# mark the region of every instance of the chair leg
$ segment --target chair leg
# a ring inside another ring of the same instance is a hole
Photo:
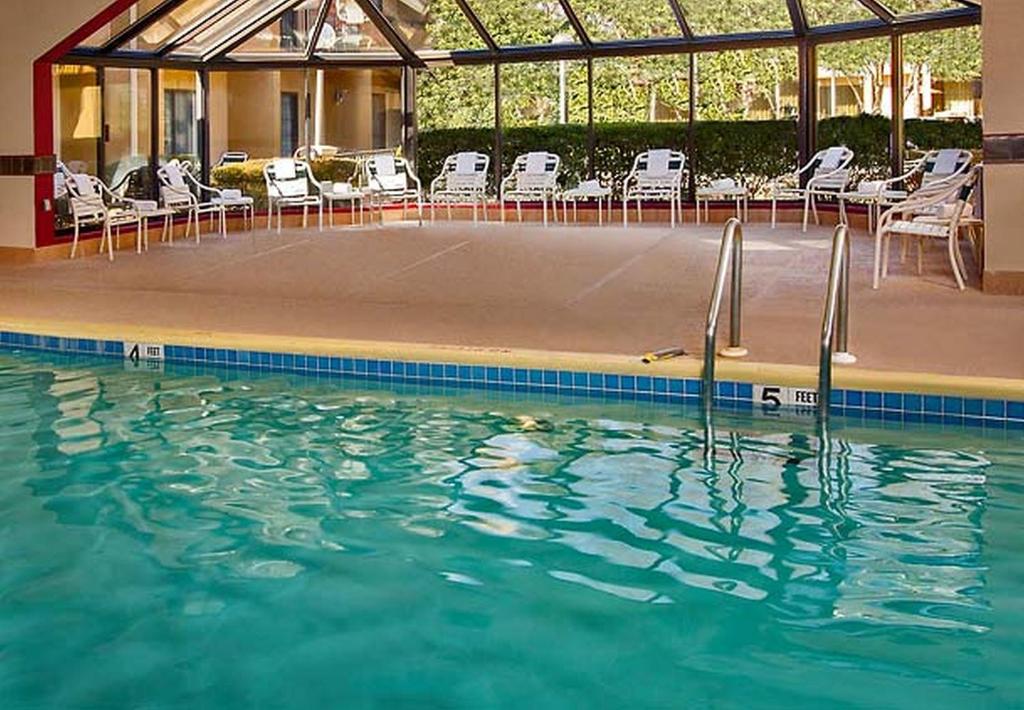
[[[947,238],[952,270],[959,290],[965,290],[964,277],[966,270],[963,265],[962,256],[959,252],[959,244],[955,234],[955,229],[954,234]]]
[[[113,237],[111,228],[108,222],[106,229],[108,258],[109,262],[113,262],[114,258],[114,254]]]
[[[74,231],[72,247],[70,255],[70,259],[74,259],[77,251],[79,239],[80,230],[80,226],[77,220],[75,220],[74,227]]]
[[[777,201],[773,195],[771,203],[771,228],[774,229],[776,228],[776,223]]]
[[[270,231],[272,228],[272,221],[274,210],[274,206],[273,202],[268,202],[267,221],[267,231]]]
[[[889,270],[889,260],[891,244],[891,233],[887,232],[884,236],[883,252],[882,259],[882,279],[887,278]]]
[[[873,289],[876,290],[880,287],[881,252],[883,237],[881,230],[880,229],[876,232],[875,239],[873,271]]]
[[[804,204],[803,225],[802,230],[805,234],[807,230],[811,201],[811,196],[809,192],[805,196]]]
[[[623,226],[626,227],[628,226],[628,198],[624,196],[623,199]]]
[[[817,208],[817,201],[816,196],[812,193],[810,196],[810,202],[815,222],[816,225],[820,225],[820,219],[819,214]]]

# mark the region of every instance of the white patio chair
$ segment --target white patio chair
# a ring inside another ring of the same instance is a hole
[[[64,183],[70,204],[74,228],[74,234],[70,258],[74,258],[78,249],[81,227],[91,224],[101,225],[102,232],[99,253],[107,251],[109,260],[113,261],[115,248],[119,246],[120,231],[123,226],[136,225],[136,250],[141,252],[143,245],[148,246],[144,225],[145,216],[161,214],[156,202],[126,198],[113,192],[98,178],[82,173],[65,175]],[[164,224],[164,235],[170,229],[169,217]]]
[[[914,162],[905,174],[886,180],[866,181],[859,183],[856,189],[845,193],[844,197],[848,201],[868,205],[868,228],[872,233],[883,209],[894,206],[905,200],[911,195],[921,191],[942,190],[946,182],[963,176],[970,168],[973,161],[973,155],[970,151],[958,149],[944,149],[927,152],[921,159]],[[916,191],[908,190],[906,186],[915,183],[919,186]]]
[[[676,225],[677,212],[682,223],[682,195],[684,178],[686,171],[686,156],[681,152],[668,149],[653,149],[635,156],[633,167],[623,184],[623,225],[628,226],[629,201],[635,200],[638,222],[642,223],[642,201],[668,201],[670,206],[670,222],[672,227]]]
[[[415,201],[418,214],[418,222],[422,226],[423,212],[422,185],[407,160],[390,154],[381,154],[367,158],[363,165],[366,187],[364,191],[369,197],[371,216],[374,206],[378,208],[381,225],[383,222],[383,207],[387,204],[402,204],[403,221],[407,216],[409,201]]]
[[[807,230],[809,214],[813,211],[815,222],[819,222],[816,202],[818,197],[836,197],[839,202],[841,222],[846,222],[845,205],[843,195],[850,180],[850,166],[854,157],[853,151],[844,146],[835,146],[820,151],[805,165],[794,172],[777,178],[770,184],[771,214],[772,229],[776,227],[777,201],[782,200],[804,200],[803,231]],[[799,186],[803,174],[810,174],[804,187]]]
[[[290,158],[278,158],[264,166],[264,175],[267,189],[268,203],[268,216],[267,229],[271,230],[273,215],[276,209],[278,234],[282,229],[283,207],[303,207],[303,228],[308,226],[308,212],[310,207],[317,207],[319,216],[318,225],[319,230],[323,231],[323,209],[324,203],[322,186],[315,177],[308,163]]]
[[[890,244],[892,235],[900,236],[905,244],[910,239],[917,241],[917,272],[921,274],[923,244],[926,239],[946,240],[954,278],[959,289],[964,290],[964,276],[966,272],[959,246],[959,234],[962,220],[966,215],[978,174],[976,169],[969,173],[944,181],[942,189],[915,193],[899,204],[886,211],[880,218],[875,237],[873,288],[878,290],[881,280],[888,275]]]
[[[218,190],[202,185],[194,179],[179,161],[172,160],[159,168],[157,173],[160,184],[160,198],[163,206],[176,212],[186,214],[187,218],[185,237],[188,238],[193,220],[196,228],[195,240],[198,245],[201,238],[201,216],[210,214],[211,224],[217,218],[222,238],[226,238],[226,211],[224,202],[203,199],[205,194],[216,196],[220,194]],[[193,186],[198,186],[194,193]]]
[[[225,212],[241,212],[243,219],[243,226],[253,230],[255,226],[255,201],[253,197],[244,195],[240,189],[232,188],[218,188],[201,183],[195,176],[191,170],[183,170],[182,173],[185,180],[195,194],[200,198],[204,195],[210,195],[210,203],[215,206],[220,204]]]
[[[541,151],[536,151],[517,156],[509,175],[502,179],[498,196],[502,222],[506,221],[504,205],[506,201],[515,201],[518,221],[522,223],[522,202],[540,201],[542,205],[544,225],[548,225],[548,205],[550,201],[557,220],[557,207],[556,196],[558,192],[558,177],[561,165],[561,159],[557,154]]]
[[[446,205],[449,221],[452,217],[451,209],[453,203],[470,202],[473,207],[473,221],[477,224],[478,202],[482,208],[484,221],[487,222],[487,182],[490,159],[487,154],[475,152],[462,152],[448,156],[445,160],[440,173],[432,182],[430,187],[431,223],[435,220],[436,205],[440,203]]]

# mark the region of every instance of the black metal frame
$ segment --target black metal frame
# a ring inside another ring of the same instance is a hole
[[[886,6],[885,0],[855,0],[872,13],[874,19],[823,26],[809,26],[801,0],[777,0],[786,3],[792,26],[788,29],[718,35],[695,35],[678,0],[665,0],[679,24],[680,36],[593,42],[573,7],[573,0],[557,0],[580,43],[560,45],[500,46],[466,0],[455,0],[457,6],[484,43],[486,49],[436,52],[421,58],[372,0],[355,1],[397,54],[399,59],[353,54],[334,56],[316,51],[315,44],[328,12],[329,1],[324,1],[305,56],[283,58],[279,61],[262,57],[249,61],[226,57],[228,53],[298,4],[285,0],[217,43],[217,49],[202,57],[174,54],[179,48],[237,8],[243,0],[237,0],[213,8],[202,17],[177,32],[152,53],[123,48],[139,35],[186,0],[166,0],[98,48],[78,48],[67,54],[66,63],[144,67],[191,68],[200,63],[211,70],[281,66],[285,68],[334,66],[365,67],[407,65],[418,69],[437,64],[480,64],[584,59],[588,58],[719,51],[797,45],[805,38],[821,43],[909,33],[980,24],[981,6],[976,0],[955,0],[961,8],[899,16]]]
[[[486,49],[435,52],[421,58],[373,0],[354,0],[391,47],[386,51],[338,55],[318,51],[316,46],[329,12],[330,0],[322,1],[305,51],[275,56],[232,57],[228,55],[256,34],[292,10],[303,0],[280,0],[228,36],[219,39],[201,56],[178,54],[177,50],[243,5],[244,0],[225,1],[175,33],[153,52],[125,49],[140,34],[183,4],[187,0],[165,0],[97,48],[77,47],[60,61],[69,64],[151,69],[153,94],[152,141],[154,172],[158,157],[158,69],[181,69],[199,72],[207,101],[209,71],[261,70],[403,68],[403,93],[415,90],[415,70],[443,65],[494,65],[495,180],[502,179],[501,65],[506,63],[578,60],[587,61],[589,174],[594,173],[593,66],[594,58],[690,54],[689,151],[693,160],[693,129],[696,117],[696,53],[794,46],[798,52],[800,99],[798,138],[801,165],[815,152],[817,119],[817,45],[877,37],[890,37],[893,66],[902,66],[903,35],[980,24],[982,8],[978,0],[956,0],[959,8],[899,16],[886,5],[886,0],[856,0],[873,15],[873,19],[822,26],[810,26],[801,0],[777,0],[786,3],[791,25],[789,29],[719,35],[695,35],[678,0],[666,0],[679,26],[679,36],[594,42],[573,8],[573,0],[557,0],[579,43],[526,46],[500,46],[466,0],[454,2],[481,39]],[[901,172],[903,139],[902,72],[893,71],[893,102],[892,167],[895,174]],[[212,159],[207,140],[204,144],[204,176]],[[416,104],[414,95],[403,101],[405,109]],[[204,105],[203,120],[209,122]]]

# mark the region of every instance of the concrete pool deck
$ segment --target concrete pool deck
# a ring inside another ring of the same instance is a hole
[[[207,235],[201,245],[179,240],[172,246],[155,243],[146,255],[122,250],[112,264],[97,256],[0,267],[0,317],[5,323],[74,324],[98,333],[183,332],[235,342],[261,337],[277,342],[342,343],[348,348],[377,343],[392,351],[413,345],[496,351],[529,351],[535,359],[556,351],[563,364],[575,357],[625,364],[654,348],[682,345],[694,356],[678,361],[672,369],[699,370],[703,326],[722,225],[670,227],[491,225],[440,222],[422,227],[405,224],[355,229],[236,232],[226,240]],[[836,370],[845,376],[897,373],[1024,380],[1024,298],[981,294],[974,279],[966,293],[955,290],[944,248],[935,245],[926,254],[923,276],[917,276],[912,258],[900,265],[894,249],[895,271],[878,292],[870,289],[873,242],[859,229],[853,240],[850,347],[859,360],[855,367]],[[743,344],[750,349],[749,363],[723,364],[736,377],[767,363],[789,366],[802,382],[816,365],[831,229],[812,227],[806,235],[790,224],[773,231],[765,224],[746,225]],[[723,323],[720,344],[728,337]]]

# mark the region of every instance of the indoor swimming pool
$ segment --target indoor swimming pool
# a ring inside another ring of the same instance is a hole
[[[904,708],[1009,707],[1022,703],[1024,541],[1024,431],[835,419],[826,456],[809,417],[722,412],[709,435],[694,405],[566,397],[168,364],[146,368],[118,360],[6,351],[0,353],[0,693],[5,708],[510,707]]]

